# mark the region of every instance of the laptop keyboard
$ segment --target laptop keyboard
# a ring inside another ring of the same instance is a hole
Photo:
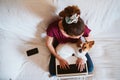
[[[69,65],[70,69],[62,69],[61,70],[60,65],[57,65],[57,71],[58,73],[56,74],[63,74],[76,73],[83,73],[87,72],[86,67],[83,71],[79,72],[81,71],[77,69],[79,68],[75,65],[77,64],[71,64]]]

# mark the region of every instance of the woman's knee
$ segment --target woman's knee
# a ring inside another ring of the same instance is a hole
[[[49,66],[49,71],[51,76],[56,75],[56,71],[55,64],[55,58],[52,54],[51,56]]]
[[[94,68],[93,64],[92,66],[89,66],[88,69],[88,73],[89,73],[93,72]]]

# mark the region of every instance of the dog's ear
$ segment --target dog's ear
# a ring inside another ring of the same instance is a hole
[[[92,47],[93,46],[95,42],[93,41],[89,41],[89,46]]]
[[[60,12],[59,15],[61,17],[65,17],[65,11],[64,10]]]
[[[82,42],[80,38],[77,42],[77,47],[81,47]]]

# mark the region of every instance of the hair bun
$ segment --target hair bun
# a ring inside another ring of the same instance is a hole
[[[66,6],[68,7],[64,8],[64,10],[62,10],[59,14],[59,16],[65,18],[66,17],[70,17],[75,14],[78,13],[76,14],[80,15],[80,8],[79,10],[78,6],[72,5],[74,6]]]

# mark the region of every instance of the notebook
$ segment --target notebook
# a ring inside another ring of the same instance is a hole
[[[56,58],[56,76],[74,76],[75,74],[75,76],[79,75],[88,74],[87,64],[85,64],[85,69],[81,72],[79,71],[76,65],[76,60],[78,59],[74,56],[70,56],[72,57],[68,57],[66,60],[68,61],[70,69],[65,70],[60,68],[59,62]]]

